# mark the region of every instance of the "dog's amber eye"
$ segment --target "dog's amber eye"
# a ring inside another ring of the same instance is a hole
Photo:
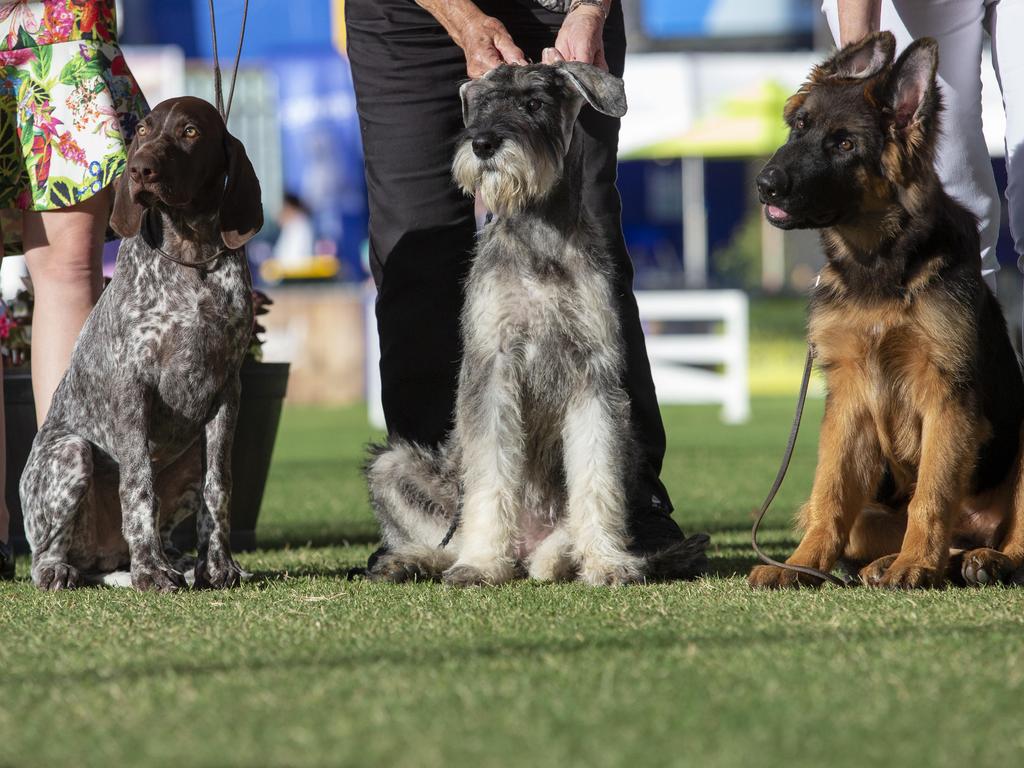
[[[147,126],[141,123],[137,128],[136,133],[140,136],[144,136],[147,134],[148,130]]]
[[[847,138],[840,141],[838,145],[841,150],[845,152],[853,151],[854,147],[854,142]]]
[[[193,126],[187,126],[184,131],[184,136],[188,138],[196,138],[199,134],[198,130]]]
[[[806,120],[803,118],[797,118],[794,122],[794,128],[799,131],[803,131],[806,126]]]
[[[538,99],[531,99],[526,102],[527,111],[532,112],[536,112],[540,110],[543,106],[542,102]]]

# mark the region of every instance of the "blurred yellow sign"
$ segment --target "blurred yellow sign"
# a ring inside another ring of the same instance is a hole
[[[339,53],[345,54],[347,41],[344,10],[345,0],[331,0],[332,14],[332,36],[334,44]]]
[[[271,258],[264,261],[260,264],[259,270],[261,278],[268,284],[275,285],[285,281],[307,281],[330,280],[338,276],[341,266],[339,261],[334,255],[324,254],[309,257],[297,263],[284,263],[280,260]]]

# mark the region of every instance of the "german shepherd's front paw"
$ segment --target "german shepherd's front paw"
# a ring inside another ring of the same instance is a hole
[[[881,576],[877,576],[878,570],[877,566],[881,567],[880,561],[876,561],[868,566],[865,570],[874,569],[866,582],[869,586],[902,590],[935,588],[943,585],[945,581],[945,571],[925,565],[910,559],[897,556],[891,560],[891,564],[885,569]],[[888,560],[893,556],[889,556],[880,560]]]
[[[887,571],[896,560],[898,555],[894,554],[881,557],[877,559],[860,569],[859,574],[859,578],[864,585],[871,587],[880,587]]]
[[[753,568],[748,578],[748,583],[751,588],[758,589],[789,589],[803,587],[818,587],[823,583],[823,579],[771,565],[762,565]]]
[[[970,586],[984,586],[990,584],[1009,582],[1016,569],[1012,560],[1001,552],[990,548],[980,548],[964,553],[962,562],[961,573],[966,584]]]

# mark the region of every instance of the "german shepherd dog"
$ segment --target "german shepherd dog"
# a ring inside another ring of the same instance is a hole
[[[799,516],[804,538],[787,562],[829,572],[841,557],[856,564],[864,584],[892,588],[935,587],[950,578],[970,585],[1014,581],[1024,561],[1024,486],[1021,462],[1021,426],[1024,419],[1024,381],[997,301],[981,277],[976,219],[943,190],[933,166],[942,100],[936,86],[937,44],[928,38],[915,41],[894,63],[895,38],[883,32],[846,47],[817,68],[784,108],[791,135],[756,179],[767,219],[778,228],[819,228],[827,260],[811,299],[808,334],[828,390],[812,494]],[[778,588],[817,583],[816,579],[772,566],[758,566],[748,578],[753,587]]]

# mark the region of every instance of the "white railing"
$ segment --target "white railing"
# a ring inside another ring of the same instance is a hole
[[[750,414],[748,368],[748,300],[746,294],[739,290],[638,291],[636,295],[641,319],[644,325],[648,352],[659,402],[663,404],[686,404],[719,403],[723,406],[722,417],[726,423],[739,423],[748,419]],[[714,324],[711,329],[693,333],[661,328],[667,323],[702,322]]]
[[[645,327],[647,347],[659,402],[663,404],[696,404],[719,403],[723,406],[722,419],[728,423],[739,423],[748,419],[750,411],[748,373],[748,301],[745,292],[734,290],[682,290],[678,291],[641,291],[636,293],[641,319]],[[367,363],[367,397],[370,422],[383,429],[384,422],[380,396],[379,353],[372,287],[367,287],[365,313]],[[661,333],[660,326],[679,321],[712,323],[715,328],[697,333],[683,333],[672,329]]]

